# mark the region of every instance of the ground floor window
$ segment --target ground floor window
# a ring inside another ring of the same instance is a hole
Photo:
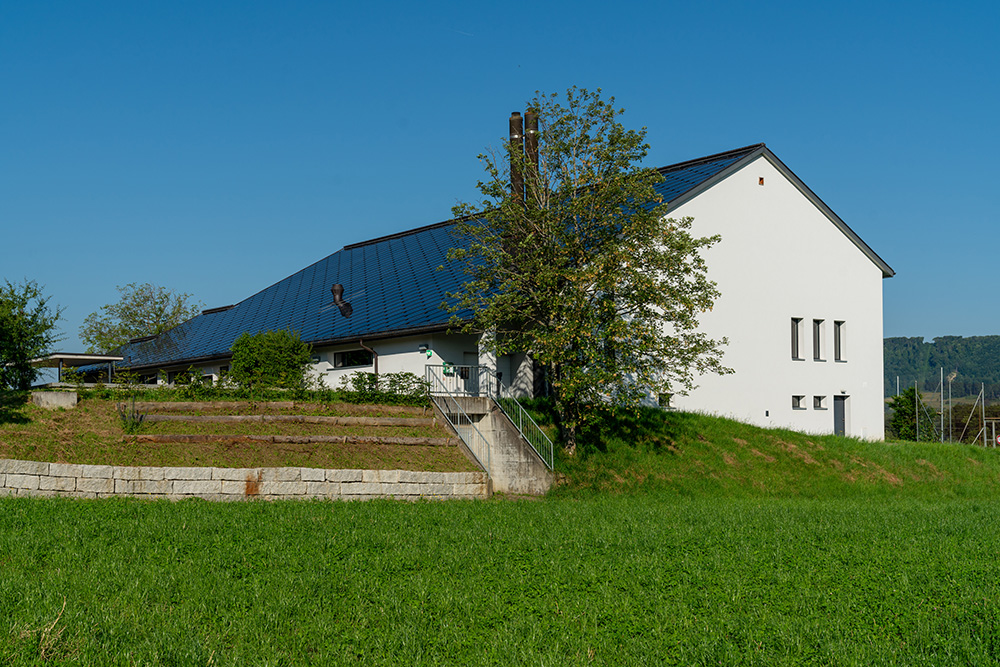
[[[373,363],[373,355],[371,351],[360,349],[334,353],[334,368],[341,368],[372,366]]]

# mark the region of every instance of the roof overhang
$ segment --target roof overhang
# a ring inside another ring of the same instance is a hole
[[[447,333],[460,333],[449,323],[400,329],[356,335],[306,341],[311,347],[323,347],[350,344],[363,340],[372,341],[409,337],[428,334]],[[137,371],[145,371],[155,369],[185,368],[194,364],[204,363],[231,359],[232,355],[231,350],[225,353],[180,359],[167,362],[160,362],[142,365],[129,366],[130,370]]]
[[[87,365],[100,364],[119,362],[123,360],[123,356],[105,355],[100,355],[80,353],[53,353],[30,361],[31,366],[37,368],[45,368],[78,367]]]

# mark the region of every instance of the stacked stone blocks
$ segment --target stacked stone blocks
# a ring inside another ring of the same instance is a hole
[[[421,499],[488,498],[492,491],[487,474],[480,472],[424,472],[400,470],[352,470],[297,468],[266,468],[134,467],[51,463],[3,459],[0,463],[0,496],[62,496],[82,498],[98,498],[118,496],[179,500],[187,498],[218,500],[323,498],[328,499],[359,500],[378,498]]]

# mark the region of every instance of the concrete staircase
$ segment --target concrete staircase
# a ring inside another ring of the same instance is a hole
[[[539,455],[529,444],[494,399],[480,396],[432,396],[432,402],[444,422],[450,425],[460,437],[469,455],[480,464],[489,475],[494,492],[528,495],[543,495],[550,489],[554,479],[553,473]]]

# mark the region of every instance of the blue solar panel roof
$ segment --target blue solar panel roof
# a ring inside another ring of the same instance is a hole
[[[743,148],[658,169],[664,177],[664,181],[656,186],[656,190],[663,198],[665,202],[671,202],[719,174],[748,155],[764,147],[764,143]]]
[[[228,309],[204,313],[151,340],[127,344],[119,353],[125,358],[122,365],[135,368],[183,364],[202,359],[227,356],[234,340],[241,334],[283,329],[297,331],[303,340],[315,344],[446,327],[451,315],[439,307],[447,294],[458,291],[466,277],[459,264],[447,260],[447,251],[464,241],[455,235],[453,220],[343,248]],[[667,203],[704,183],[759,148],[762,144],[662,168],[664,181],[656,187]],[[344,318],[332,301],[331,286],[337,282],[345,286],[344,299],[353,305],[352,317]]]

